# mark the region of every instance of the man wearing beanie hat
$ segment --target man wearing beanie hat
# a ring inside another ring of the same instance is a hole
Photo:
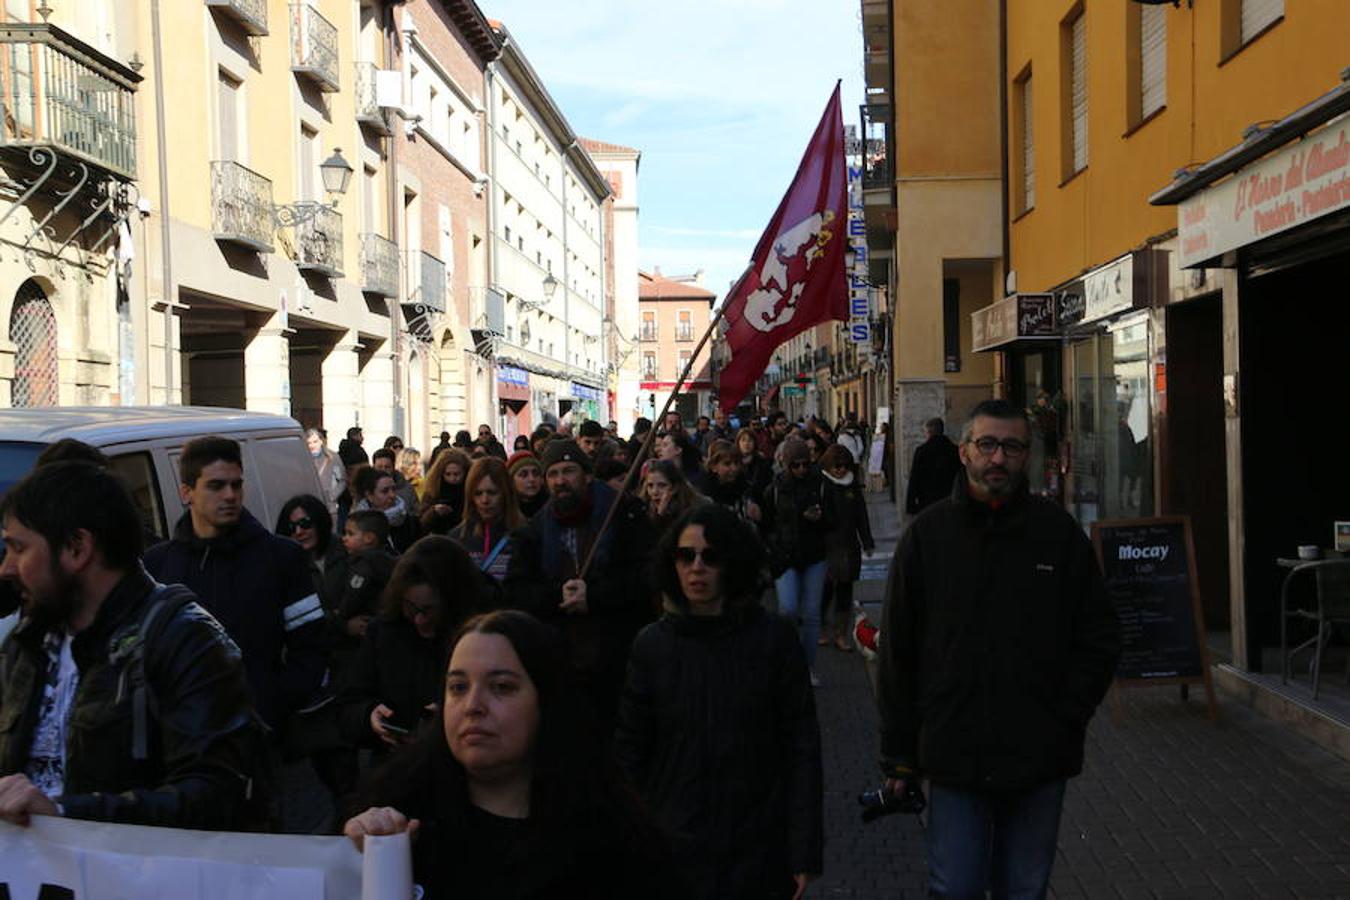
[[[641,504],[591,477],[592,459],[571,439],[552,439],[543,450],[543,466],[550,499],[542,510],[514,535],[515,546],[504,585],[508,603],[560,628],[568,637],[572,666],[592,703],[603,735],[611,734],[626,670],[628,648],[639,629],[655,618],[653,595],[647,576],[650,549],[656,540]],[[608,528],[601,532],[602,524],[613,504],[619,505]],[[579,574],[594,547],[593,560],[583,579]]]
[[[544,488],[542,463],[532,451],[521,450],[512,454],[507,461],[507,467],[512,480],[519,509],[526,519],[530,519],[546,505],[549,496]]]

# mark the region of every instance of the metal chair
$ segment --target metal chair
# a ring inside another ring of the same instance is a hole
[[[1282,683],[1288,683],[1291,656],[1310,647],[1314,651],[1310,668],[1313,700],[1318,697],[1321,664],[1324,650],[1330,642],[1336,625],[1350,625],[1350,558],[1311,561],[1296,566],[1285,578],[1281,591],[1281,627]],[[1291,587],[1299,578],[1313,577],[1316,591],[1316,609],[1291,606]],[[1291,618],[1309,621],[1316,624],[1316,634],[1292,649],[1288,647],[1288,625]],[[1347,663],[1346,679],[1350,684],[1350,663]]]

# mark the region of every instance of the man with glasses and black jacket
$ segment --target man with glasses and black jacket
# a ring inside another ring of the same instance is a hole
[[[878,699],[882,728],[882,767],[888,793],[900,797],[907,783],[927,778],[931,792],[927,838],[931,895],[1044,897],[1054,860],[1058,827],[1067,780],[1082,771],[1086,727],[1111,681],[1119,651],[1119,631],[1093,551],[1079,524],[1059,506],[1028,492],[1025,475],[1032,430],[1024,412],[1001,400],[978,404],[964,430],[958,450],[966,477],[957,480],[949,497],[925,509],[904,532],[892,564],[884,610]]]

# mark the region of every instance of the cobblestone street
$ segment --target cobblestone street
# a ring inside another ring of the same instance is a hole
[[[1119,723],[1103,708],[1090,727],[1085,772],[1069,785],[1051,896],[1063,898],[1193,898],[1350,897],[1350,765],[1270,720],[1220,695],[1220,721],[1209,723],[1197,690],[1186,704],[1173,687],[1125,692]],[[825,877],[811,888],[813,897],[921,897],[924,893],[923,831],[915,817],[896,815],[865,825],[860,822],[856,794],[876,786],[877,729],[868,677],[859,655],[822,649],[818,668],[825,684],[817,694],[825,752],[827,845]],[[879,551],[856,594],[879,625],[885,568],[896,537],[894,507],[874,500],[871,513]]]

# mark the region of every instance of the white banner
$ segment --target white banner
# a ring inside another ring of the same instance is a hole
[[[8,891],[9,900],[37,900],[43,898],[78,900],[386,900],[407,900],[412,896],[406,835],[388,839],[392,853],[379,853],[368,843],[366,867],[385,856],[384,873],[402,881],[402,885],[378,884],[382,879],[373,876],[363,890],[363,859],[346,838],[209,832],[88,822],[50,817],[35,817],[27,829],[0,822],[0,897]]]

